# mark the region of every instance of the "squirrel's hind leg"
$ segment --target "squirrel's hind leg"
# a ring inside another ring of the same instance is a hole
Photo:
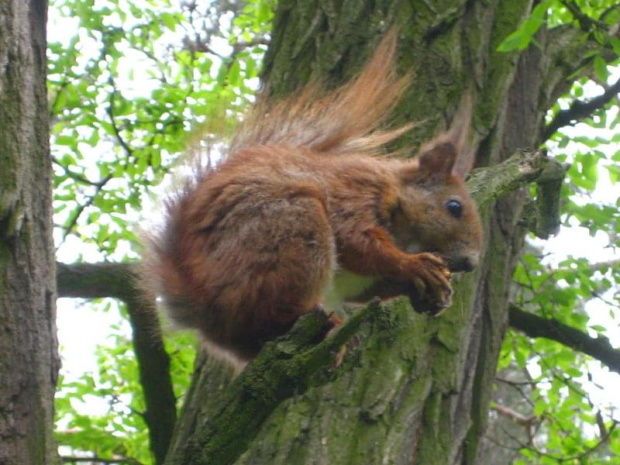
[[[220,331],[222,326],[202,328],[206,337],[246,360],[255,356],[265,342],[285,333],[301,315],[314,309],[321,304],[325,289],[331,281],[335,263],[333,236],[328,219],[325,198],[321,191],[312,185],[293,185],[283,189],[281,185],[273,192],[265,192],[265,188],[253,196],[233,206],[225,223],[229,225],[218,232],[222,239],[214,242],[226,247],[211,251],[211,259],[220,262],[218,268],[226,271],[218,277],[213,289],[218,289],[215,305],[223,314],[225,332]]]

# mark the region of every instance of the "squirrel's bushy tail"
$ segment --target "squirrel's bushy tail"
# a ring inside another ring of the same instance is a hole
[[[408,75],[398,79],[394,69],[394,61],[397,39],[396,31],[392,30],[384,38],[358,77],[349,83],[321,97],[318,83],[312,83],[303,88],[297,97],[293,97],[277,103],[259,102],[251,111],[232,142],[231,155],[249,146],[278,144],[308,148],[318,152],[372,154],[376,153],[380,147],[406,132],[413,125],[408,125],[394,129],[382,129],[383,123],[398,102],[410,79]]]

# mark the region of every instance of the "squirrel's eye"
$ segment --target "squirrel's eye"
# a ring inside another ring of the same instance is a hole
[[[449,200],[445,205],[446,208],[451,215],[456,218],[461,218],[463,211],[463,207],[461,203],[459,201],[455,200]]]

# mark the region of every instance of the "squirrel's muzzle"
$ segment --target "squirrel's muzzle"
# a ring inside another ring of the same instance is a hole
[[[470,272],[474,270],[477,265],[479,260],[479,256],[477,255],[475,256],[471,256],[461,257],[457,259],[452,259],[448,260],[448,264],[451,272]]]

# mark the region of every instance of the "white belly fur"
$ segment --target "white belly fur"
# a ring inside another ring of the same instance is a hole
[[[324,305],[327,311],[338,311],[342,309],[342,305],[347,301],[352,299],[361,294],[375,282],[377,278],[366,276],[343,270],[339,270],[335,274],[331,288],[327,290],[324,300]]]

